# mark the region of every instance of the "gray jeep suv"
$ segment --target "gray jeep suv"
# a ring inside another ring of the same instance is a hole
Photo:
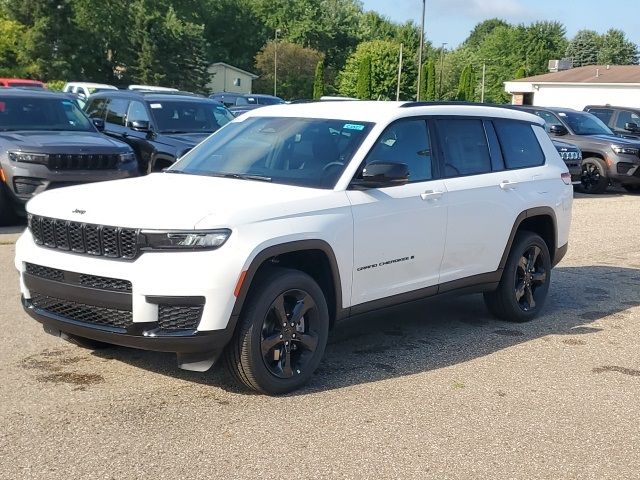
[[[137,162],[133,150],[126,144],[102,134],[99,129],[105,125],[100,122],[92,123],[67,95],[43,91],[13,90],[8,89],[0,91],[0,225],[11,223],[16,214],[24,214],[24,204],[34,195],[46,189],[75,184],[130,177],[137,175]]]

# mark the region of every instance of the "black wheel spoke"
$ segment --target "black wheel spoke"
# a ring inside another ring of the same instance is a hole
[[[533,294],[533,291],[530,285],[525,288],[525,292],[526,300],[528,304],[528,309],[534,309],[536,305]]]
[[[292,376],[293,376],[292,362],[291,351],[289,348],[286,348],[284,357],[282,360],[282,373],[284,377],[288,378]]]
[[[525,286],[524,282],[520,282],[516,287],[515,293],[516,297],[516,301],[520,302],[521,300],[525,294]]]
[[[284,299],[284,295],[279,295],[276,299],[273,304],[272,308],[275,314],[280,325],[288,321],[285,306]]]
[[[518,268],[522,269],[523,273],[525,272],[527,268],[528,260],[526,256],[522,256],[524,257],[521,257],[518,263]]]
[[[306,349],[313,352],[316,348],[318,343],[318,338],[315,334],[311,333],[307,333],[305,334],[299,334],[296,338],[301,345]]]
[[[540,248],[536,246],[533,246],[529,251],[527,257],[527,268],[530,272],[534,270],[536,261],[537,261],[538,257],[541,252]]]
[[[293,309],[290,319],[291,323],[297,324],[301,319],[310,309],[315,308],[315,304],[313,300],[310,295],[306,294],[302,299],[298,300]]]
[[[261,343],[261,349],[263,357],[268,357],[271,352],[278,344],[282,343],[282,336],[278,333],[277,333],[263,339]]]
[[[547,277],[547,273],[543,271],[539,271],[532,274],[532,281],[537,284],[542,284],[546,283]]]

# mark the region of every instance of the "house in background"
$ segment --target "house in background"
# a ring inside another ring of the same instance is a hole
[[[209,66],[208,71],[211,76],[211,81],[206,86],[209,91],[214,93],[221,92],[228,92],[248,94],[252,92],[252,81],[258,78],[258,76],[246,71],[223,62],[217,62]]]
[[[588,104],[601,105],[607,104],[640,108],[640,65],[594,65],[575,68],[570,68],[549,73],[505,82],[505,91],[512,95],[512,103],[518,105],[551,106],[570,108],[581,110]],[[550,67],[558,65],[550,61]]]

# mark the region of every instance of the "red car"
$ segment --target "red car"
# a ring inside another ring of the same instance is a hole
[[[13,87],[34,88],[45,89],[46,87],[44,83],[36,80],[27,79],[11,78],[0,78],[0,87]]]

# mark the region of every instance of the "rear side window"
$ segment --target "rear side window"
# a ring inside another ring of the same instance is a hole
[[[613,114],[613,110],[609,109],[592,108],[588,110],[589,112],[597,117],[603,122],[606,124],[610,124],[609,123]]]
[[[486,136],[482,120],[478,119],[441,119],[437,121],[439,135],[444,158],[444,175],[448,178],[467,175],[488,173],[492,171],[491,160]]]
[[[505,165],[507,169],[514,169],[539,166],[544,164],[545,158],[531,125],[527,123],[507,120],[494,120],[494,126],[500,143]]]
[[[98,98],[100,99],[95,99],[87,103],[85,107],[85,113],[91,118],[99,118],[104,119],[104,112],[106,101],[107,100],[103,98]]]
[[[116,98],[110,100],[107,109],[106,122],[117,125],[125,126],[125,120],[128,107],[128,100]]]
[[[640,126],[640,116],[632,112],[628,111],[619,111],[616,123],[616,128],[624,130],[627,123],[633,123]]]

